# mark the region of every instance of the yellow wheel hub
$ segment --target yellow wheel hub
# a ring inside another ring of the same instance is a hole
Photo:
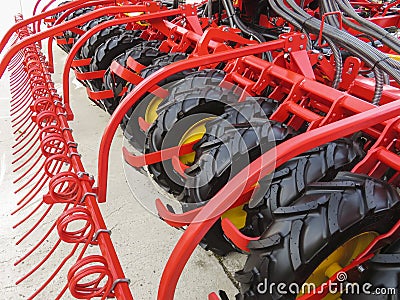
[[[205,124],[216,117],[210,117],[202,120],[198,122],[193,125],[185,132],[180,141],[179,145],[182,145],[190,143],[200,139],[205,135],[206,129]],[[225,218],[229,218],[232,223],[239,229],[244,228],[247,214],[243,209],[243,206],[239,206],[229,210],[222,215],[221,219]],[[191,152],[191,153],[180,156],[180,161],[184,164],[188,165],[194,162],[195,156],[195,152]]]
[[[366,232],[352,238],[338,248],[321,263],[314,271],[311,275],[306,281],[305,284],[309,286],[314,286],[319,287],[324,283],[332,276],[343,268],[350,264],[372,241],[378,234],[375,232]],[[338,292],[337,294],[329,294],[322,299],[329,300],[340,299],[341,295]],[[302,296],[304,294],[299,294],[298,297]],[[305,292],[308,292],[306,288]]]
[[[156,120],[158,116],[157,111],[158,106],[159,106],[163,99],[159,97],[154,97],[150,102],[146,109],[144,119],[147,123],[151,124]]]
[[[209,121],[215,118],[213,117],[208,117],[192,125],[183,135],[179,143],[179,145],[184,145],[195,141],[201,139],[204,135],[206,131],[206,129],[205,124]],[[193,152],[180,156],[180,160],[183,164],[188,165],[194,162],[195,156],[195,152]]]

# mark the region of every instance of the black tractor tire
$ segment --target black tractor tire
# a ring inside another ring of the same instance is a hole
[[[126,68],[128,58],[131,57],[139,63],[147,67],[157,58],[165,54],[159,50],[158,51],[158,47],[161,43],[161,41],[155,40],[150,41],[145,41],[126,51],[115,59],[120,65]],[[103,102],[108,112],[112,114],[118,105],[121,99],[120,93],[122,92],[123,87],[129,84],[123,79],[117,75],[111,73],[110,68],[108,68],[104,76],[104,80],[103,87],[104,90],[112,90],[114,93],[114,97],[105,99],[104,98]]]
[[[181,196],[181,200],[186,211],[205,204],[234,176],[262,153],[295,135],[294,130],[281,123],[267,120],[277,106],[277,102],[260,97],[255,102],[253,98],[247,98],[245,102],[233,104],[225,108],[224,114],[206,124],[206,132],[202,139],[194,145],[195,155],[195,163],[184,172],[188,175],[184,191]]]
[[[54,19],[58,19],[60,17],[63,12],[64,11],[60,12],[59,12],[55,14],[52,16]],[[61,2],[57,5],[59,7],[72,1],[63,1]]]
[[[247,213],[246,226],[240,231],[248,236],[260,236],[272,222],[273,211],[281,207],[287,206],[303,194],[308,185],[314,182],[326,182],[332,180],[341,171],[349,171],[364,157],[364,153],[359,144],[351,139],[344,138],[320,146],[310,150],[290,160],[276,169],[271,179],[259,181],[259,187],[249,204],[245,205],[244,209]]]
[[[198,158],[194,164],[188,169],[185,172],[188,177],[185,187],[183,202],[187,204],[188,210],[205,205],[226,183],[251,162],[265,152],[273,148],[274,146],[294,136],[294,131],[283,124],[278,122],[269,121],[266,119],[259,119],[247,124],[238,124],[228,125],[223,128],[219,128],[214,130],[224,134],[219,136],[211,141],[204,139],[198,147],[196,144],[196,153]],[[220,127],[217,122],[218,119],[206,126]],[[210,133],[212,136],[214,131],[211,127]]]
[[[227,104],[237,102],[238,98],[231,89],[222,88],[217,85],[222,79],[224,74],[216,70],[205,70],[186,77],[185,80],[178,83],[170,90],[170,93],[159,107],[159,112],[158,117],[148,130],[145,147],[145,152],[150,153],[178,145],[182,137],[187,130],[196,123],[207,118],[218,116],[222,114]],[[184,186],[183,178],[174,169],[171,160],[168,160],[147,166],[151,174],[152,173],[155,181],[168,192],[175,195],[179,195],[182,191]]]
[[[206,204],[231,178],[253,161],[263,153],[274,147],[276,143],[279,143],[293,136],[294,132],[291,128],[288,128],[280,123],[272,123],[268,125],[265,119],[253,119],[251,124],[245,123],[226,127],[224,131],[225,136],[214,140],[208,144],[203,144],[205,149],[201,149],[202,154],[193,166],[185,172],[188,176],[183,194],[182,205],[183,211],[187,211]],[[202,247],[219,255],[225,255],[232,251],[236,251],[236,249],[223,233],[221,225],[221,220],[218,220],[204,238],[201,244]],[[188,203],[188,201],[195,201],[200,199],[194,199],[193,195],[200,197],[204,196],[203,201],[195,203]],[[204,183],[200,180],[210,180],[212,183]],[[192,185],[201,182],[201,186],[194,186]],[[205,191],[205,195],[200,194]],[[204,173],[206,169],[208,174]]]
[[[114,16],[105,16],[91,20],[83,25],[82,28],[85,32],[104,22],[108,21],[114,18]],[[82,59],[90,57],[90,56],[85,57],[82,53],[82,49],[85,47],[87,47],[87,41],[81,48],[76,55],[77,60],[78,59]]]
[[[351,294],[342,295],[343,300],[399,300],[400,284],[399,285],[400,277],[400,240],[397,240],[377,254],[370,260],[363,264],[364,270],[361,275],[361,279],[358,282],[360,286],[367,286],[367,293],[363,292],[356,294]],[[378,290],[380,294],[376,294]]]
[[[121,128],[123,129],[125,137],[134,148],[141,152],[144,152],[146,136],[146,134],[140,127],[138,121],[138,117],[144,118],[148,107],[153,98],[149,93],[146,93],[136,104],[131,107],[125,115],[121,123]],[[186,59],[187,55],[183,53],[169,53],[154,60],[153,63],[139,73],[142,78],[146,78],[162,68],[175,62]],[[185,77],[195,70],[185,70],[185,71],[174,74],[159,82],[158,86],[166,88]],[[132,91],[135,86],[130,84],[127,91],[121,99],[125,98],[126,95]]]
[[[114,26],[108,27],[101,30],[96,33],[87,40],[82,47],[80,51],[80,58],[82,59],[89,58],[93,58],[95,54],[97,48],[103,44],[109,39],[114,36],[118,36],[122,34],[125,30],[125,27],[122,25],[116,25]],[[89,71],[89,66],[85,66],[83,70],[85,71]]]
[[[77,10],[76,10],[67,16],[64,21],[68,21],[85,14],[90,12],[93,11],[94,7],[85,7]],[[71,38],[75,40],[78,36],[77,34],[69,30],[63,32],[63,36],[60,36],[66,39],[71,39]],[[67,53],[69,53],[72,48],[72,44],[64,44],[59,47]],[[77,26],[80,27],[82,26]]]
[[[291,290],[285,289],[286,294],[278,292],[277,286],[296,284],[301,287],[317,267],[332,253],[339,247],[358,235],[369,232],[380,234],[388,231],[399,219],[400,198],[398,193],[393,187],[382,181],[363,175],[346,173],[340,173],[332,182],[321,182],[308,185],[304,195],[297,199],[292,205],[278,208],[274,212],[273,222],[257,241],[251,241],[248,246],[250,253],[244,266],[243,270],[236,272],[235,277],[241,285],[241,291],[235,298],[239,300],[260,299],[295,299],[297,295],[291,294]]]
[[[121,35],[115,36],[110,37],[106,42],[98,47],[95,52],[92,60],[89,67],[90,71],[107,70],[111,64],[114,58],[121,54],[126,50],[133,47],[139,43],[143,41],[140,37],[141,31],[137,30],[135,31],[124,31]],[[98,91],[102,89],[103,83],[103,79],[95,79],[91,81],[91,86],[94,91]]]
[[[200,141],[194,145],[195,155],[195,163],[185,171],[187,177],[184,190],[179,196],[183,211],[188,211],[203,205],[213,196],[235,175],[247,165],[260,155],[262,151],[266,151],[271,147],[275,146],[275,142],[281,142],[293,136],[294,131],[278,123],[273,123],[269,128],[266,117],[271,115],[277,106],[277,102],[263,97],[255,98],[248,97],[244,102],[231,104],[225,108],[224,114],[206,124],[206,133]],[[204,249],[209,250],[219,255],[224,256],[233,251],[239,251],[228,239],[224,234],[221,225],[221,219],[217,221],[202,240],[200,244]],[[230,165],[232,161],[236,162],[233,169]]]

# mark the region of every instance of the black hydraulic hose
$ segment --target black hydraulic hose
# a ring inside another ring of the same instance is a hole
[[[334,43],[331,39],[327,38],[325,38],[332,51],[332,54],[334,58],[335,64],[335,74],[334,79],[332,83],[332,87],[336,89],[337,89],[340,83],[342,78],[343,64],[342,56],[340,50]]]
[[[374,68],[374,74],[376,85],[375,83],[375,88],[374,95],[372,100],[372,104],[377,105],[379,105],[382,95],[383,92],[384,78],[383,72],[379,69],[378,68]]]
[[[234,23],[241,31],[250,36],[251,36],[260,43],[266,42],[266,41],[263,35],[253,30],[245,25],[237,15],[233,6],[232,2],[229,0],[223,0],[223,3],[227,12],[229,18],[233,18],[232,19]],[[273,58],[271,52],[266,52],[263,56],[267,61],[272,62]],[[270,35],[271,40],[272,39],[276,39],[276,37],[272,35]]]
[[[387,31],[379,26],[359,16],[353,8],[348,0],[336,0],[336,3],[340,8],[343,11],[349,16],[358,22],[358,23],[363,26],[359,26],[348,20],[344,18],[344,22],[350,27],[372,36],[381,41],[390,48],[400,54],[400,44],[399,40],[392,35]]]
[[[373,39],[369,34],[371,30],[373,31],[376,27],[374,23],[368,21],[367,23],[370,25],[372,24],[373,28],[369,30],[365,27],[357,25],[345,17],[343,17],[343,23],[349,26],[349,27],[364,33],[364,35],[371,42],[371,46],[375,48],[375,43]],[[383,91],[383,84],[385,84],[389,85],[390,83],[389,75],[381,70],[380,77],[378,78],[383,78],[382,82],[380,79],[376,82],[376,86],[374,98],[376,103],[379,104],[379,101]],[[337,1],[335,2],[334,1],[330,2],[332,5],[332,10],[336,11],[340,11],[341,10],[339,6]],[[351,6],[350,8],[356,13],[353,9],[349,2],[347,3]],[[386,45],[391,45],[390,40],[389,43],[387,41]],[[387,35],[387,31],[383,31],[384,34]],[[378,37],[383,38],[379,34],[378,32]],[[379,30],[383,30],[379,27],[378,25]],[[363,34],[360,34],[362,35],[356,37],[358,37],[363,36]],[[374,72],[376,76],[375,69],[374,71]],[[385,41],[385,38],[382,40]],[[390,37],[392,37],[391,34]],[[398,43],[398,41],[395,42]]]
[[[325,14],[326,13],[333,12],[336,10],[330,5],[333,4],[331,0],[320,0],[319,3],[320,3],[321,15]],[[327,16],[326,19],[327,23],[337,28],[340,28],[340,24],[338,20],[336,15],[330,15],[332,16]]]
[[[294,19],[292,15],[293,11],[288,10],[286,5],[284,5],[280,7],[277,3],[273,1],[269,1],[269,3],[272,9],[279,15],[291,24],[301,32],[305,34],[307,37],[307,49],[312,49],[312,43],[310,37],[309,39],[309,34],[301,23],[297,22],[296,19]]]
[[[335,76],[331,87],[338,88],[342,78],[343,63],[342,56],[340,50],[331,39],[324,37],[332,51],[332,54],[334,58],[335,64]],[[324,13],[335,11],[333,7],[331,7],[331,5],[332,1],[326,0],[321,0],[320,3],[321,14]],[[339,21],[338,21],[336,16],[328,16],[327,20],[328,24],[329,24],[335,27],[340,28],[340,26]]]
[[[230,0],[226,0],[226,2],[232,14],[233,19],[235,24],[241,31],[250,36],[253,36],[255,40],[256,40],[260,43],[266,42],[265,38],[262,35],[255,31],[247,27],[237,15],[234,8],[232,3]],[[276,39],[275,36],[271,36],[271,38]]]
[[[377,67],[380,68],[394,78],[400,84],[400,72],[399,74],[400,64],[378,50],[370,46],[364,42],[345,32],[333,27],[328,24],[325,24],[324,29],[324,34],[338,44],[351,52],[354,56],[359,56],[367,62],[373,68]],[[312,33],[319,34],[321,24],[320,20],[312,17],[303,10],[292,0],[286,0],[288,3],[296,13],[295,17],[297,21],[304,24]],[[283,0],[276,0],[281,2]]]
[[[378,105],[382,96],[383,90],[384,80],[386,73],[384,73],[380,70],[378,68],[374,68],[375,82],[375,86],[374,95],[371,103]],[[340,10],[336,3],[332,1],[328,0],[321,0],[320,2],[323,13],[328,13],[337,11],[341,11]],[[328,23],[338,28],[340,28],[339,20],[332,16],[333,18],[327,17]],[[331,46],[332,41],[329,42],[329,39],[325,38],[333,51],[339,49],[335,49],[335,45]],[[337,73],[338,69],[336,67],[335,82],[336,84],[337,82],[336,80],[338,75]],[[335,59],[335,66],[338,58],[334,57]],[[349,20],[343,18],[344,22]],[[333,53],[335,57],[335,53],[333,52]],[[339,62],[342,63],[342,61]]]
[[[234,12],[229,9],[228,6],[227,2],[231,1],[229,0],[222,0],[222,2],[225,8],[226,12],[228,16],[228,19],[230,27],[234,28],[235,26],[233,20],[233,16]]]
[[[379,51],[370,47],[365,43],[354,37],[327,24],[324,27],[324,37],[332,38],[332,40],[350,51],[353,55],[358,56],[374,69],[375,72],[382,72],[375,70],[380,68],[390,75],[399,83],[400,78],[400,74],[397,69],[393,69],[393,67],[399,64]],[[287,2],[293,9],[292,17],[296,19],[296,21],[302,23],[304,27],[307,27],[312,32],[318,34],[320,30],[321,22],[317,19],[309,15],[303,10],[292,0],[287,0]],[[374,101],[378,103],[383,89],[382,80],[382,74],[385,79],[386,74],[381,73],[376,73],[378,77],[375,88]],[[276,0],[281,6],[285,5],[282,0]],[[270,0],[272,3],[274,0]]]

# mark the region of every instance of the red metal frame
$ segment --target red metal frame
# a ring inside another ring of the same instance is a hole
[[[282,68],[251,57],[245,57],[248,61],[257,60],[252,65],[278,77],[283,81],[291,81],[293,86],[290,95],[294,95],[300,89],[304,89],[326,99],[331,99],[331,109],[325,118],[303,111],[295,102],[289,102],[282,104],[272,119],[279,119],[281,113],[297,113],[308,121],[313,121],[310,131],[294,138],[262,156],[232,179],[204,208],[200,210],[181,238],[170,257],[166,267],[160,284],[159,299],[172,299],[178,278],[187,260],[196,246],[208,230],[221,215],[230,208],[245,189],[256,183],[259,178],[263,177],[273,170],[273,168],[298,155],[317,146],[364,129],[375,136],[380,134],[375,126],[397,116],[400,110],[400,100],[386,104],[378,108],[369,103],[328,87]],[[100,202],[105,197],[108,167],[108,156],[111,142],[117,127],[126,111],[154,84],[176,72],[234,58],[268,51],[274,42],[207,55],[189,60],[175,63],[160,70],[139,84],[122,102],[113,115],[103,135],[99,150],[98,183],[97,191]],[[332,118],[340,107],[353,115],[341,120],[336,120],[341,117]],[[273,165],[275,157],[275,152],[277,165]]]
[[[272,116],[272,120],[285,121],[297,130],[305,121],[310,124],[306,132],[295,137],[262,155],[238,174],[203,207],[180,215],[172,214],[158,199],[156,205],[160,216],[171,226],[188,226],[173,251],[166,265],[161,280],[158,295],[158,299],[173,299],[175,288],[181,273],[193,251],[214,223],[228,210],[247,201],[256,182],[290,159],[317,146],[363,130],[378,141],[370,148],[365,159],[352,170],[378,176],[389,166],[400,172],[399,156],[392,152],[399,132],[400,91],[386,86],[381,106],[377,107],[366,101],[371,94],[364,95],[365,91],[371,92],[371,82],[367,79],[352,77],[341,86],[347,85],[349,91],[341,92],[316,81],[304,44],[292,41],[302,39],[300,34],[284,35],[276,41],[234,49],[230,49],[220,43],[230,38],[220,36],[219,29],[210,29],[200,38],[202,31],[197,18],[187,17],[194,32],[178,27],[173,29],[183,32],[182,37],[199,41],[198,48],[190,60],[178,62],[163,68],[139,83],[117,108],[103,134],[99,150],[98,175],[98,186],[93,188],[93,180],[86,173],[76,150],[76,145],[68,126],[68,121],[73,115],[69,105],[69,89],[68,74],[77,51],[92,34],[108,26],[144,20],[154,20],[154,27],[166,34],[171,30],[164,18],[177,14],[190,15],[196,9],[188,6],[174,10],[157,12],[158,5],[150,2],[142,5],[101,8],[92,13],[61,24],[54,23],[54,27],[31,36],[26,25],[40,21],[34,18],[15,27],[23,40],[11,48],[6,54],[0,69],[0,77],[9,62],[12,69],[12,91],[14,99],[12,104],[13,126],[27,134],[27,138],[18,136],[16,154],[35,139],[41,143],[37,151],[43,157],[45,172],[31,191],[21,199],[17,212],[36,195],[35,188],[49,182],[50,190],[41,204],[65,203],[66,209],[55,224],[60,236],[60,241],[79,244],[98,244],[103,255],[83,258],[84,250],[68,275],[72,296],[81,296],[88,290],[78,284],[80,279],[94,273],[111,277],[115,282],[125,277],[108,234],[102,234],[106,228],[97,203],[104,202],[107,194],[108,161],[111,142],[121,120],[130,107],[138,101],[147,91],[152,91],[158,82],[175,73],[188,69],[217,64],[222,61],[228,61],[226,79],[238,84],[250,93],[258,94],[268,86],[274,89],[270,97],[283,102]],[[34,43],[81,24],[91,18],[103,15],[147,10],[153,13],[148,15],[108,21],[86,32],[73,47],[64,68],[64,106],[56,93],[43,55],[38,52]],[[123,149],[125,158],[131,165],[138,166],[173,158],[191,151],[193,143],[180,147],[176,147],[137,157],[133,156]],[[398,238],[400,233],[400,220],[389,232],[376,238],[367,249],[342,271],[349,271],[370,258],[389,239]],[[291,66],[295,72],[251,55],[278,49],[293,50]],[[247,250],[247,243],[258,238],[249,238],[240,234],[228,219],[224,219],[222,225],[225,232],[241,249]],[[123,281],[115,285],[115,296],[125,299],[132,299],[127,282]],[[67,225],[75,219],[87,220],[87,226],[77,233],[67,231]],[[113,296],[112,284],[109,280],[103,288],[96,289],[92,295]],[[60,175],[56,174],[61,162],[69,162],[71,167]],[[79,6],[88,6],[77,0],[68,8],[71,12]],[[18,91],[14,86],[23,81],[28,88]],[[319,299],[320,295],[305,295],[300,299]],[[253,71],[249,79],[242,71],[248,67]],[[175,40],[167,39],[166,44],[179,47]],[[9,37],[5,36],[0,45],[2,51]],[[79,270],[94,261],[98,266]],[[38,16],[54,15],[56,8]],[[69,188],[65,190],[56,189],[61,184],[67,184]],[[31,166],[16,182],[33,170]],[[208,299],[218,299],[217,294],[211,293]],[[23,152],[14,162],[20,161],[27,152]],[[24,280],[35,271],[37,267],[19,281]],[[22,59],[25,63],[25,69],[19,66]],[[101,233],[93,242],[94,233]],[[337,274],[328,280],[334,283]],[[319,291],[327,294],[326,286]],[[17,170],[26,167],[24,162]],[[40,176],[37,171],[32,179]],[[20,262],[33,253],[29,252]],[[210,48],[216,52],[209,55]],[[31,119],[34,126],[27,125]]]
[[[57,230],[59,238],[53,247],[43,259],[24,276],[18,280],[17,284],[25,280],[36,272],[51,256],[61,243],[73,244],[72,250],[49,277],[46,282],[35,290],[31,297],[37,296],[51,281],[57,273],[78,249],[79,245],[83,245],[75,263],[68,273],[68,284],[60,291],[59,298],[69,287],[71,294],[75,297],[92,297],[99,296],[104,299],[109,296],[115,296],[121,299],[133,299],[130,290],[109,235],[104,233],[108,232],[99,208],[96,196],[92,188],[94,180],[85,170],[77,150],[77,146],[67,120],[66,110],[55,90],[46,66],[44,58],[38,47],[34,44],[21,49],[21,55],[14,58],[10,66],[11,74],[12,99],[11,104],[13,114],[22,111],[19,116],[12,119],[13,127],[19,126],[16,132],[16,154],[28,145],[32,144],[28,151],[33,148],[34,143],[40,142],[39,148],[25,162],[21,162],[27,152],[20,155],[13,163],[22,163],[15,169],[27,168],[26,163],[32,159],[36,160],[21,177],[31,178],[19,188],[17,192],[32,182],[33,187],[19,202],[15,213],[28,204],[48,182],[49,192],[38,205],[25,217],[14,226],[18,227],[39,210],[42,205],[49,205],[37,222],[17,243],[22,241],[31,234],[35,227],[39,225],[55,205],[64,205],[64,211],[44,236],[35,246],[15,263],[20,264],[28,257],[39,248],[53,230]],[[98,245],[102,255],[84,256],[89,245]],[[78,220],[86,221],[86,225],[80,229],[73,231],[67,227],[70,223]],[[26,38],[31,34],[26,26],[18,31],[20,39]],[[29,93],[21,92],[21,85],[26,85]],[[44,173],[34,171],[35,166],[39,166],[39,170],[43,169]],[[86,284],[81,284],[86,278],[90,278],[91,282]],[[63,171],[63,163],[67,163],[69,167]],[[108,280],[100,285],[104,278]],[[25,135],[19,134],[20,129]]]

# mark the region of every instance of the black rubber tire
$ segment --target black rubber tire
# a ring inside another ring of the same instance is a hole
[[[214,117],[223,114],[226,104],[237,102],[238,96],[233,93],[231,89],[222,88],[217,85],[223,79],[223,73],[218,70],[205,70],[197,72],[187,77],[172,88],[169,95],[159,107],[159,115],[157,119],[148,130],[146,139],[145,152],[148,153],[157,151],[178,145],[179,142],[186,130],[198,121],[212,116]],[[169,193],[176,195],[180,194],[183,190],[184,182],[181,176],[175,172],[170,159],[165,161],[147,166],[149,170],[153,175],[154,180]]]
[[[136,30],[134,31],[124,31],[121,35],[115,36],[110,37],[106,42],[98,47],[95,52],[92,60],[89,67],[90,71],[107,70],[111,64],[114,58],[121,54],[126,50],[133,47],[139,43],[143,41],[140,37],[141,31]],[[95,79],[91,81],[92,90],[97,91],[101,90],[103,85],[103,79]]]
[[[122,34],[126,28],[122,25],[116,25],[114,26],[108,27],[101,30],[96,33],[87,40],[82,47],[80,51],[80,54],[82,59],[95,57],[94,56],[97,48],[103,44],[109,39],[114,36],[118,36]],[[85,67],[85,71],[89,71],[89,67]]]
[[[195,146],[195,163],[185,172],[188,177],[185,182],[185,187],[179,198],[182,203],[183,211],[188,211],[206,204],[210,198],[216,194],[229,180],[247,165],[266,151],[294,135],[294,131],[279,123],[273,122],[268,125],[266,115],[270,116],[277,106],[276,101],[259,97],[261,98],[248,98],[245,102],[232,104],[226,107],[224,114],[206,124],[206,133],[203,137]],[[228,252],[239,251],[224,235],[219,219],[207,233],[200,244],[204,248],[224,257]],[[236,162],[232,169],[232,161]]]
[[[76,10],[67,16],[64,21],[68,21],[92,11],[93,11],[94,7],[90,6],[92,7],[79,8],[81,9]],[[74,39],[78,37],[79,36],[75,33],[69,30],[63,32],[63,38],[68,39],[72,38]],[[72,44],[63,44],[65,45],[60,45],[60,48],[66,52],[69,53],[72,48]]]
[[[63,12],[64,11],[60,12],[59,12],[55,14],[52,16],[54,19],[58,19],[61,15]],[[72,1],[63,1],[61,2],[57,5],[58,7],[68,3]]]
[[[359,294],[351,294],[342,295],[343,300],[399,300],[400,283],[399,285],[400,277],[400,240],[397,240],[381,252],[377,254],[370,260],[363,264],[365,271],[361,274],[361,278],[358,285],[362,286],[365,284],[371,285],[368,290],[368,295],[362,292]],[[376,294],[376,290],[378,287],[380,295]],[[369,293],[370,292],[374,292],[375,294]]]
[[[139,127],[138,118],[140,117],[144,118],[148,106],[153,99],[148,92],[135,105],[131,107],[125,115],[121,123],[121,127],[124,131],[124,136],[134,148],[141,152],[144,152],[146,136],[146,133]],[[154,60],[153,63],[143,70],[140,75],[143,79],[151,75],[163,67],[171,64],[171,63],[186,59],[187,55],[183,53],[169,53]],[[158,86],[161,86],[165,88],[185,77],[194,70],[187,70],[185,71],[174,74],[158,83]],[[124,97],[134,89],[134,85],[130,85],[126,94],[121,99],[126,98]]]
[[[158,51],[158,47],[162,42],[157,40],[153,40],[151,41],[145,41],[139,44],[132,48],[127,50],[116,58],[114,60],[124,67],[127,67],[127,61],[130,56],[139,63],[147,67],[157,58],[165,54],[159,50]],[[108,68],[104,76],[103,89],[106,90],[114,90],[114,97],[112,98],[104,99],[103,102],[108,112],[112,114],[118,105],[121,99],[121,96],[119,96],[123,88],[127,83],[124,79],[116,75],[111,73],[110,68]]]
[[[188,176],[181,199],[184,210],[190,210],[205,204],[233,177],[249,163],[266,151],[278,144],[294,136],[295,131],[283,124],[272,121],[268,121],[267,117],[271,115],[277,105],[276,101],[262,98],[257,102],[250,98],[241,103],[237,103],[225,108],[224,114],[206,124],[206,132],[202,139],[194,146],[195,154],[195,163],[184,172]],[[236,162],[233,171],[232,162]]]
[[[219,118],[211,122],[207,128],[207,133],[199,143],[195,145],[196,153],[196,163],[185,172],[189,177],[186,181],[186,185],[181,197],[183,210],[188,211],[199,206],[205,205],[211,197],[215,195],[243,166],[239,165],[233,173],[230,167],[233,161],[237,162],[241,156],[247,155],[247,161],[251,161],[258,156],[253,154],[260,151],[260,143],[249,123],[246,128],[242,125],[264,117],[271,115],[276,108],[276,102],[261,97],[257,102],[247,100],[242,103],[235,104],[228,108],[226,113]],[[339,171],[350,170],[364,155],[358,144],[349,139],[341,139],[313,149],[289,161],[277,169],[269,180],[260,180],[257,192],[252,198],[253,203],[257,198],[263,201],[250,209],[248,203],[244,206],[247,216],[245,226],[239,230],[247,236],[258,236],[262,234],[272,220],[272,211],[281,206],[286,206],[301,195],[308,184],[317,181],[328,181],[334,178]],[[244,151],[237,145],[238,141],[230,137],[235,134],[234,128],[230,128],[229,124],[240,124],[238,132],[244,129],[250,130],[250,134],[247,138],[258,143],[254,148]],[[224,250],[228,250],[225,236],[213,237],[209,233],[203,243],[204,247],[220,254]],[[278,144],[293,136],[293,130],[285,130],[280,123],[271,122],[272,127],[262,130],[262,134],[269,137],[268,130],[275,131]],[[224,128],[220,119],[224,119],[228,122]],[[214,233],[222,232],[222,229],[215,229]],[[217,222],[216,227],[220,227],[220,222]]]
[[[259,180],[259,188],[249,204],[245,205],[244,209],[247,213],[246,226],[240,231],[248,236],[260,236],[272,222],[273,211],[280,207],[284,207],[290,205],[294,200],[302,195],[309,184],[316,182],[326,182],[331,180],[341,171],[350,171],[362,158],[364,154],[359,144],[351,139],[341,139],[325,144],[310,150],[290,160],[276,169],[270,180]]]
[[[260,299],[294,299],[296,295],[287,294],[283,295],[278,293],[276,288],[279,283],[288,285],[295,283],[301,286],[318,266],[338,247],[359,234],[372,231],[380,234],[388,231],[398,221],[400,198],[397,191],[385,182],[362,175],[347,173],[340,173],[333,181],[312,184],[308,186],[303,196],[296,200],[291,206],[281,207],[274,211],[274,221],[258,241],[249,242],[250,253],[242,271],[236,272],[235,277],[241,285],[241,293],[235,297],[239,300]],[[260,293],[258,289],[261,283],[266,290],[272,289],[271,293]]]
[[[114,19],[114,16],[105,16],[91,20],[82,26],[82,30],[86,31],[85,32],[104,22]],[[87,58],[92,56],[87,56],[85,57],[82,52],[82,50],[83,48],[88,46],[86,41],[76,55],[77,60],[78,59],[82,59]],[[93,52],[94,54],[94,49]]]
[[[278,144],[290,138],[294,135],[294,131],[283,124],[271,121],[264,119],[253,120],[252,124],[246,124],[230,125],[224,128],[219,128],[215,131],[220,131],[224,135],[219,135],[217,139],[213,139],[210,143],[206,138],[196,150],[196,154],[200,153],[194,165],[185,171],[188,176],[182,201],[184,206],[189,210],[204,205],[233,177],[241,170],[264,152],[274,147],[275,143]],[[220,127],[217,123],[212,122],[209,126]],[[261,152],[262,146],[265,151]]]

